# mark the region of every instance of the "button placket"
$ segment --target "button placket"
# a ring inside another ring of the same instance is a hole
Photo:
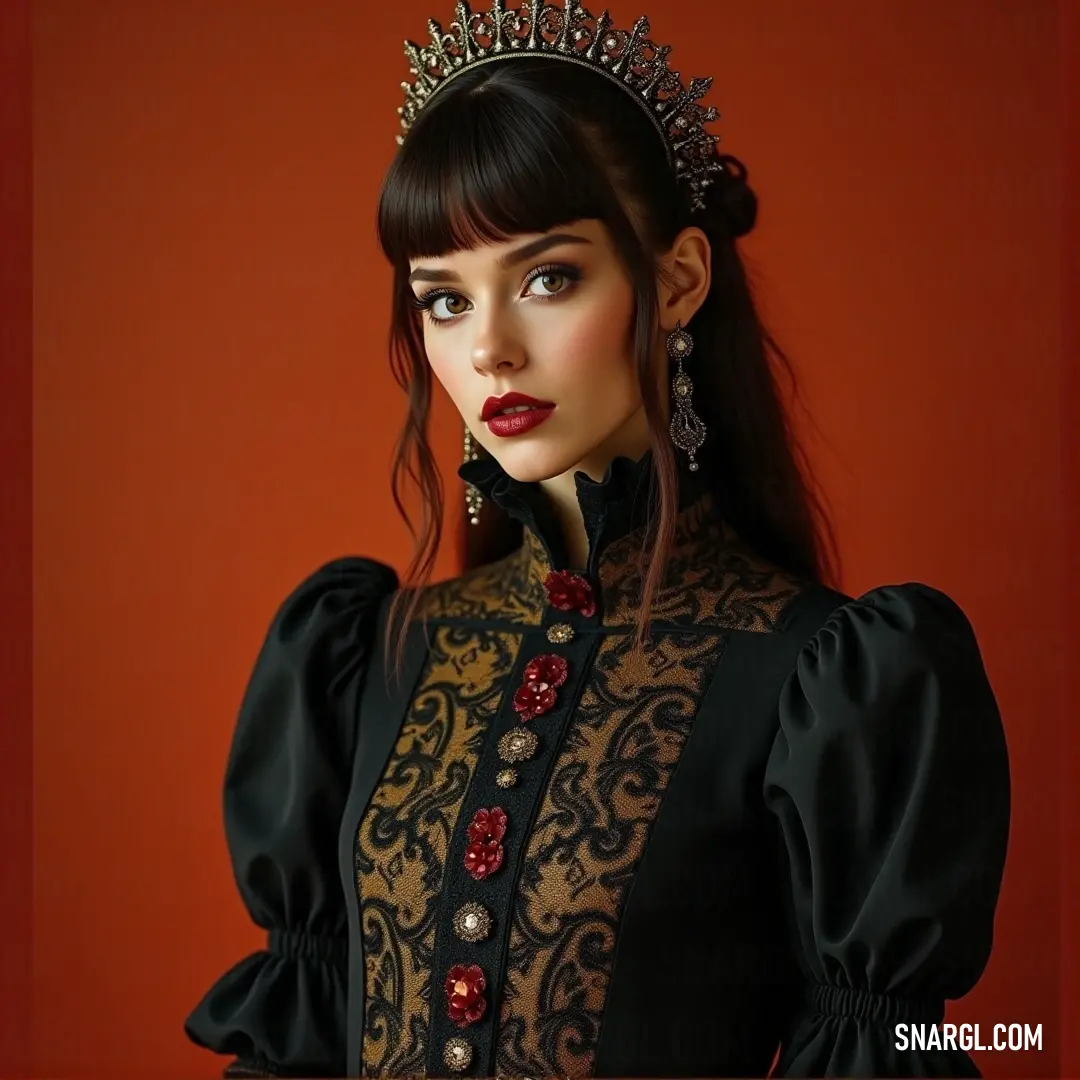
[[[468,843],[464,858],[465,869],[474,880],[484,881],[502,866],[504,855],[503,841],[509,822],[508,816],[501,807],[478,809],[467,829]],[[444,985],[448,1003],[448,1017],[459,1027],[465,1027],[480,1020],[486,1012],[487,1002],[484,992],[487,984],[486,974],[478,964],[455,963],[447,974]],[[466,941],[481,941],[490,932],[491,918],[486,909],[476,903],[465,903],[454,916],[454,931]],[[472,1061],[472,1045],[459,1037],[447,1041],[444,1048],[444,1062],[456,1071],[464,1071]]]
[[[442,1035],[441,1065],[458,1074],[484,1067],[494,1047],[495,1026],[488,994],[498,994],[501,981],[497,965],[506,945],[507,919],[520,851],[510,858],[502,842],[517,820],[529,822],[551,762],[535,761],[523,775],[517,767],[538,757],[541,742],[533,727],[551,714],[552,745],[557,745],[571,714],[563,695],[576,699],[582,674],[599,638],[595,635],[578,635],[575,625],[594,622],[597,609],[592,587],[583,576],[566,572],[554,572],[545,581],[551,608],[569,615],[546,629],[548,643],[567,646],[567,653],[540,650],[523,665],[520,683],[506,694],[494,722],[502,727],[513,717],[518,724],[502,734],[477,766],[489,777],[476,785],[479,791],[492,782],[506,792],[508,812],[500,806],[476,810],[465,831],[468,839],[463,860],[456,863],[479,888],[489,889],[495,913],[471,898],[452,874],[443,884],[448,901],[460,900],[452,920],[453,937],[472,946],[469,958],[447,944],[436,943],[437,958],[448,964],[444,981],[447,1005],[439,1023],[434,1015],[428,1069],[437,1067],[435,1055]],[[476,1037],[467,1039],[445,1031],[447,1021],[459,1028],[477,1024]],[[474,972],[472,981],[462,978],[462,972]],[[495,769],[493,757],[505,764]],[[514,867],[509,877],[505,862]]]

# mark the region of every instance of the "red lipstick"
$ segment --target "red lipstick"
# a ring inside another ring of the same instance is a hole
[[[481,414],[481,420],[486,423],[492,433],[500,437],[508,437],[521,434],[531,430],[548,418],[555,409],[554,403],[542,401],[518,392],[510,392],[499,397],[490,397],[485,401]]]

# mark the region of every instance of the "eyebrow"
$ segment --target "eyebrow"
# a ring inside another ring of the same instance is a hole
[[[558,233],[547,235],[511,251],[500,257],[497,262],[498,267],[503,270],[540,254],[552,247],[562,244],[592,244],[588,238],[568,233]],[[457,281],[458,277],[454,271],[431,268],[418,267],[410,273],[408,280],[409,286],[417,281],[440,282]]]

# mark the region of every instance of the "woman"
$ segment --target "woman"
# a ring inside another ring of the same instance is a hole
[[[1008,833],[1009,777],[1002,727],[971,625],[948,596],[922,583],[882,586],[854,599],[830,587],[820,511],[797,463],[770,362],[785,360],[758,320],[735,241],[753,226],[757,203],[738,161],[715,153],[696,81],[684,95],[642,20],[627,33],[551,4],[507,16],[499,3],[481,23],[461,4],[450,37],[406,49],[418,77],[401,112],[407,136],[386,178],[379,209],[380,240],[395,273],[392,356],[410,406],[392,477],[398,506],[404,480],[417,480],[425,511],[405,589],[390,568],[356,556],[334,560],[303,581],[277,611],[244,697],[225,782],[226,828],[240,890],[269,947],[224,974],[187,1021],[196,1043],[236,1057],[230,1075],[749,1076],[777,1075],[979,1075],[962,1050],[899,1049],[896,1024],[931,1024],[978,980],[988,956]],[[445,506],[426,431],[433,376],[444,386],[466,425],[467,572],[452,581],[429,584]]]

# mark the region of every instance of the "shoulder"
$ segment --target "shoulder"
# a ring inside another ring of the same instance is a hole
[[[322,740],[337,749],[351,745],[351,708],[369,666],[381,602],[395,590],[397,579],[393,569],[369,559],[350,555],[324,563],[295,584],[274,612],[245,689],[234,737],[227,782],[235,785],[250,773],[266,769],[265,755],[285,743],[308,745]]]
[[[706,499],[682,512],[677,523],[662,580],[652,611],[654,618],[664,623],[722,631],[733,630],[771,635],[783,630],[788,621],[787,613],[800,605],[802,596],[817,587],[814,581],[784,569],[741,538],[728,524],[713,514]],[[606,626],[633,624],[639,615],[643,587],[643,572],[638,563],[643,533],[636,532],[612,545],[612,555],[601,572]]]
[[[807,814],[821,814],[823,822],[874,820],[881,807],[907,805],[905,791],[919,789],[937,829],[962,825],[977,811],[1007,831],[1010,783],[1007,745],[1002,720],[971,623],[957,602],[945,593],[921,582],[879,586],[836,607],[801,647],[794,667],[783,681],[777,708],[777,726],[766,770],[764,793],[769,807],[782,809],[792,797],[803,805]]]
[[[820,596],[822,588],[814,580],[784,569],[736,537],[718,545],[714,559],[704,560],[708,571],[701,579],[700,586],[704,600],[699,615],[709,611],[716,622],[734,628],[772,634],[783,630],[791,622],[791,614]]]
[[[423,587],[418,601],[417,618],[433,619],[469,619],[504,622],[523,625],[540,624],[545,595],[537,569],[539,563],[528,539],[521,547],[501,559],[473,568],[458,576]]]
[[[917,728],[942,720],[951,727],[997,731],[1001,722],[974,628],[959,604],[945,592],[918,581],[879,587],[836,604],[839,594],[827,590],[818,598],[819,611],[805,618],[815,620],[831,605],[817,629],[804,640],[781,693],[780,712],[781,731],[858,731],[860,738],[872,730],[900,738],[910,737]]]
[[[940,664],[963,658],[981,660],[973,626],[959,604],[945,592],[919,581],[878,586],[854,598],[825,589],[817,602],[829,609],[821,625],[807,640],[800,654],[799,663],[808,666],[872,659],[897,671],[911,665]],[[808,595],[807,600],[811,605],[815,598]]]
[[[397,574],[391,567],[378,561],[355,555],[346,555],[327,561],[308,574],[291,589],[279,606],[276,616],[288,632],[302,632],[305,627],[337,620],[346,615],[371,614],[398,586]]]
[[[263,646],[262,667],[321,667],[328,678],[344,665],[367,657],[376,629],[381,605],[398,587],[396,571],[384,564],[361,556],[347,555],[325,562],[302,578],[287,594],[275,611]]]

